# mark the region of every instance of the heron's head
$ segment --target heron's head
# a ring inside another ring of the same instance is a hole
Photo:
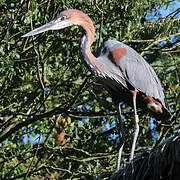
[[[23,37],[31,36],[50,30],[57,30],[61,29],[74,25],[78,25],[83,27],[86,31],[90,31],[90,32],[94,33],[94,26],[92,20],[87,15],[82,12],[78,10],[73,9],[69,9],[62,12],[58,15],[57,16],[55,19],[48,23],[37,28],[22,36]]]

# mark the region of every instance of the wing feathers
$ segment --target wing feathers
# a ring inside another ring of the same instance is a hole
[[[115,66],[120,68],[117,72],[117,68],[114,72],[114,67],[109,67],[109,63],[105,65],[110,69],[111,69],[111,74],[108,74],[109,77],[112,73],[113,79],[114,79],[118,81],[118,77],[120,76],[127,80],[133,87],[144,93],[148,96],[152,97],[159,100],[163,105],[165,107],[166,107],[165,102],[165,98],[161,84],[156,74],[150,65],[145,61],[143,57],[138,54],[135,50],[124,44],[118,41],[112,40],[107,40],[100,48],[99,55],[98,59],[104,63],[109,61],[108,57],[112,57],[111,61],[113,61],[114,65]]]

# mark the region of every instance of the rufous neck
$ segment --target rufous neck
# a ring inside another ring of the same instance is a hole
[[[89,49],[90,49],[90,47],[94,41],[95,32],[95,28],[93,24],[93,23],[89,17],[89,21],[87,21],[83,24],[81,25],[86,32],[86,35],[88,39],[86,48]]]

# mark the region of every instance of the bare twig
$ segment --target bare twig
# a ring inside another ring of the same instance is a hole
[[[141,54],[143,57],[146,53],[144,52],[146,51],[152,47],[153,46],[161,42],[176,36],[179,36],[180,34],[180,33],[175,33],[177,34],[171,34],[173,35],[166,36],[162,38],[160,38],[155,41],[146,47],[142,53]]]
[[[38,146],[37,147],[34,155],[31,161],[27,170],[26,175],[24,179],[25,180],[26,180],[30,172],[31,166],[32,168],[32,164],[34,160],[34,159],[36,156],[39,148],[41,137],[41,133],[40,133],[38,142]]]
[[[99,48],[100,46],[102,37],[103,23],[104,14],[103,10],[100,9],[96,3],[96,7],[101,13],[101,20],[99,32],[98,45]]]
[[[71,66],[72,65],[69,66],[68,65],[64,71],[63,73],[62,71],[61,77],[60,75],[59,79],[53,87],[54,88],[50,89],[49,93],[47,95],[44,99],[40,106],[39,107],[34,114],[36,114],[41,108],[43,106],[45,102],[51,94],[54,89],[56,89],[56,88],[61,80],[62,80],[63,75],[64,76]]]
[[[35,57],[31,58],[33,57],[29,58],[16,60],[13,60],[13,62],[24,62],[33,60],[38,57],[36,57],[35,55]]]

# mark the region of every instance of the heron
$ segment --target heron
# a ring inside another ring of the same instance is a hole
[[[171,116],[161,83],[155,72],[151,66],[147,63],[143,57],[132,48],[125,44],[116,40],[109,40],[105,42],[101,45],[97,51],[96,56],[91,52],[91,46],[94,41],[95,31],[95,27],[91,18],[80,10],[73,9],[69,9],[63,11],[57,15],[55,19],[37,28],[22,36],[22,37],[26,37],[36,35],[43,32],[50,30],[58,30],[63,29],[70,26],[76,25],[80,26],[85,30],[85,34],[81,40],[81,51],[84,58],[87,64],[95,74],[100,80],[110,94],[117,103],[123,102],[129,105],[134,109],[135,121],[134,137],[131,150],[130,157],[130,162],[132,161],[139,131],[139,124],[138,126],[139,118],[137,112],[137,108],[145,109],[153,114],[155,118],[160,119],[167,119],[171,117]],[[119,106],[119,112],[121,112],[120,105]],[[119,152],[122,152],[122,146]]]

